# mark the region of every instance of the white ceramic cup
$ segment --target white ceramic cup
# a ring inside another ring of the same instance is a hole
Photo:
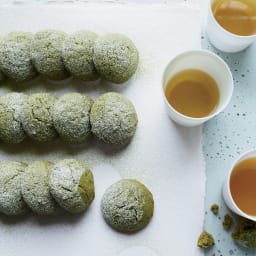
[[[223,186],[222,191],[223,198],[225,202],[229,209],[233,211],[235,213],[241,216],[251,220],[256,221],[256,216],[249,215],[245,213],[237,206],[232,197],[232,195],[230,189],[230,178],[233,170],[236,164],[245,159],[253,157],[256,157],[256,150],[251,150],[241,155],[234,163],[231,168],[225,181],[224,182]]]
[[[172,120],[181,125],[186,126],[195,126],[200,125],[205,122],[212,118],[223,110],[228,104],[232,96],[233,90],[233,79],[232,74],[229,68],[225,62],[219,57],[215,54],[205,50],[196,50],[192,51],[188,51],[180,54],[170,61],[165,70],[163,74],[162,81],[162,89],[165,105],[168,113]],[[182,71],[188,69],[197,69],[207,73],[215,80],[218,86],[220,94],[220,100],[218,105],[215,111],[210,115],[200,118],[195,118],[184,115],[175,110],[171,105],[166,98],[165,93],[168,82],[175,74]]]
[[[224,52],[238,52],[243,50],[249,46],[254,42],[256,41],[256,35],[244,36],[240,36],[232,33],[226,30],[218,23],[214,17],[211,6],[214,0],[209,0],[208,9],[208,15],[206,27],[206,31],[209,41],[218,49]]]

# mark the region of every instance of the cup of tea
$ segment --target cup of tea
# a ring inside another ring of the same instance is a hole
[[[186,126],[195,126],[200,125],[212,118],[223,110],[228,104],[232,96],[233,88],[233,79],[231,71],[225,62],[219,57],[217,55],[206,50],[195,50],[193,51],[188,51],[180,54],[170,61],[164,71],[162,79],[162,89],[164,101],[167,111],[172,120],[181,125]]]
[[[241,216],[251,220],[256,221],[256,150],[252,150],[243,154],[236,160],[231,168],[225,181],[222,190],[223,198],[227,206],[235,213]]]
[[[243,50],[256,41],[256,0],[209,0],[208,11],[208,15],[206,28],[206,32],[208,36],[210,42],[217,48],[222,51],[227,52],[238,52]]]

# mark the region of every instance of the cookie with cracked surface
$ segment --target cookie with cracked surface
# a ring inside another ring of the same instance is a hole
[[[91,204],[95,197],[94,190],[94,184],[93,175],[89,168],[83,163],[77,160],[73,159],[65,159],[58,162],[53,166],[49,181],[51,193],[57,202],[62,208],[71,213],[78,213],[86,210],[89,205]]]
[[[67,35],[65,32],[57,30],[42,30],[44,31],[37,32],[34,36],[32,43],[31,52],[31,56],[32,62],[39,74],[51,80],[62,80],[68,77],[70,75],[65,68],[63,61],[62,54],[62,46],[65,39]]]
[[[33,36],[34,35],[28,32],[12,32],[1,38],[0,43],[0,68],[3,73],[8,77],[13,80],[17,82],[24,82],[29,80],[35,77],[37,73],[33,65],[32,65],[30,52]]]
[[[48,161],[36,161],[31,163],[26,167],[25,171],[21,180],[21,190],[24,200],[31,210],[36,213],[40,215],[51,215],[57,213],[59,208],[55,201],[50,193],[49,182],[49,178],[51,171],[52,163]]]
[[[93,60],[96,68],[100,75],[105,79],[111,82],[116,83],[123,83],[129,80],[136,70],[138,65],[139,59],[139,52],[134,44],[129,38],[124,35],[120,34],[106,34],[106,35],[98,37],[95,43],[94,48],[94,55]]]
[[[92,100],[88,96],[77,93],[68,93],[59,98],[54,104],[51,110],[53,121],[55,128],[62,139],[70,143],[83,143],[87,138],[91,131],[90,118],[90,112],[92,104]]]
[[[7,161],[9,162],[4,162],[0,163],[0,212],[9,215],[22,215],[29,211],[29,209],[25,203],[22,196],[21,189],[21,179],[27,165],[23,163],[19,162],[11,161]]]
[[[132,179],[124,179],[115,183],[108,188],[105,192],[102,198],[101,203],[101,210],[104,218],[107,223],[113,228],[121,232],[128,233],[135,232],[140,230],[144,228],[150,221],[153,215],[154,207],[154,202],[153,197],[150,191],[143,184],[136,180]]]
[[[98,138],[106,143],[116,145],[123,145],[128,144],[134,135],[137,127],[137,122],[138,122],[136,110],[130,100],[118,93],[110,92],[111,93],[106,93],[98,97],[92,105],[90,117],[92,133]]]
[[[20,117],[21,111],[23,107],[23,105],[26,100],[28,96],[22,93],[7,93],[7,94],[0,96],[0,139],[5,142],[10,143],[19,143],[23,141],[26,137],[26,133],[23,129]]]
[[[27,135],[34,140],[42,142],[50,141],[57,137],[57,133],[55,129],[50,111],[57,98],[49,93],[38,93],[29,96],[21,109],[20,119],[22,123],[23,128]]]
[[[64,64],[66,68],[70,73],[74,77],[81,80],[88,81],[92,81],[98,79],[99,75],[95,68],[93,60],[94,48],[94,44],[97,37],[98,37],[96,33],[89,31],[85,30],[81,30],[71,35],[66,38],[63,44],[62,53]]]

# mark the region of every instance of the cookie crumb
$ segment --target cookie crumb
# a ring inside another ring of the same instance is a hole
[[[240,223],[236,226],[235,230],[232,235],[233,240],[239,245],[246,248],[256,248],[256,222],[250,220],[244,219],[242,219]]]
[[[219,205],[215,204],[214,203],[211,207],[211,210],[214,215],[217,215],[219,211]]]
[[[201,248],[205,249],[214,245],[215,244],[214,239],[212,235],[206,231],[203,231],[200,235],[198,239],[197,246]]]
[[[228,214],[227,213],[224,217],[222,224],[224,229],[227,230],[229,230],[231,227],[233,223],[233,221],[232,217]]]

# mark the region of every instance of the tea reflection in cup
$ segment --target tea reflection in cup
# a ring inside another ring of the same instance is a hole
[[[222,51],[227,52],[238,52],[243,50],[253,43],[256,39],[256,0],[210,0],[208,8],[208,16],[206,30],[209,39],[212,44],[217,48]]]

